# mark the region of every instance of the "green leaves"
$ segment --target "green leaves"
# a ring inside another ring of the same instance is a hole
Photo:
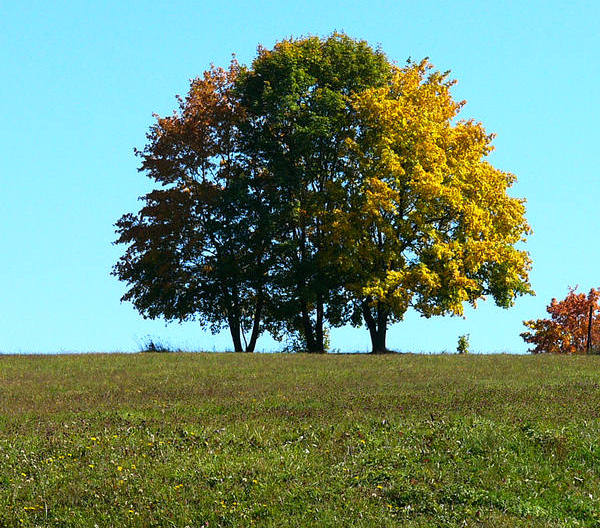
[[[351,94],[366,87],[383,85],[391,74],[391,67],[382,53],[344,35],[336,34],[324,39],[316,37],[282,41],[271,50],[261,49],[251,68],[243,71],[235,87],[247,112],[242,148],[245,154],[263,167],[267,183],[265,198],[276,221],[272,235],[275,257],[271,274],[278,296],[279,313],[288,331],[300,333],[309,351],[322,351],[324,347],[324,323],[335,326],[345,323],[351,311],[339,263],[344,248],[331,237],[331,228],[341,207],[346,208],[346,194],[344,190],[348,176],[348,143],[357,133],[351,102]]]

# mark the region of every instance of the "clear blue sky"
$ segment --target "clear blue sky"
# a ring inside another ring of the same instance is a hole
[[[538,296],[519,299],[512,309],[502,310],[487,301],[463,318],[422,319],[412,313],[389,331],[389,347],[407,351],[455,350],[458,335],[469,332],[474,350],[524,352],[522,319],[541,317],[550,298],[565,296],[568,285],[579,284],[583,290],[600,285],[599,201],[600,105],[600,9],[597,1],[391,1],[348,2],[324,0],[239,2],[74,1],[5,2],[1,8],[0,59],[0,352],[133,351],[147,334],[183,347],[212,350],[230,347],[228,333],[213,337],[194,324],[165,326],[161,321],[144,321],[129,305],[118,302],[125,288],[108,273],[124,248],[110,245],[115,237],[113,224],[123,213],[138,209],[137,197],[149,189],[131,149],[143,146],[153,112],[168,114],[175,108],[175,94],[185,94],[189,80],[213,63],[225,66],[234,52],[242,63],[250,62],[259,43],[269,47],[282,38],[340,30],[378,45],[397,62],[429,56],[436,68],[451,71],[458,82],[454,96],[469,101],[462,115],[482,121],[488,130],[497,134],[492,163],[519,176],[512,194],[528,199],[528,218],[535,232],[526,245],[535,263],[531,279]],[[344,351],[369,349],[367,330],[342,329],[333,331],[333,347]],[[258,349],[275,349],[276,343],[262,337]]]

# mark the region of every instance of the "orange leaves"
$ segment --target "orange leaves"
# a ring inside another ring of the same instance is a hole
[[[524,325],[531,330],[520,335],[528,343],[535,345],[531,352],[536,353],[547,353],[580,354],[586,352],[590,307],[592,311],[592,320],[591,345],[600,344],[600,289],[591,289],[587,295],[583,293],[577,293],[575,288],[569,288],[569,293],[563,301],[552,300],[546,311],[550,314],[550,319],[543,319],[524,321]]]
[[[165,185],[177,182],[186,182],[196,179],[205,179],[216,171],[229,173],[233,164],[229,163],[235,150],[237,128],[245,116],[232,88],[240,69],[238,64],[234,59],[228,69],[212,67],[201,77],[194,78],[190,84],[190,89],[185,98],[178,96],[179,110],[170,116],[162,117],[155,115],[156,121],[146,136],[149,142],[144,150],[136,150],[136,154],[143,159],[140,170],[147,171],[149,176]]]

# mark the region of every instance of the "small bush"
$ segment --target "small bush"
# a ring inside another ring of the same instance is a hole
[[[140,347],[140,352],[144,353],[148,352],[161,353],[166,353],[175,352],[175,350],[160,340],[147,336],[143,341]]]
[[[469,334],[466,334],[459,336],[458,340],[457,349],[457,353],[460,354],[468,354],[470,351],[470,349]]]

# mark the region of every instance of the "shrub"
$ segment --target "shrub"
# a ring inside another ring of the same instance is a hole
[[[457,346],[457,353],[460,354],[468,354],[470,351],[470,349],[469,334],[465,334],[460,336],[459,335]]]

